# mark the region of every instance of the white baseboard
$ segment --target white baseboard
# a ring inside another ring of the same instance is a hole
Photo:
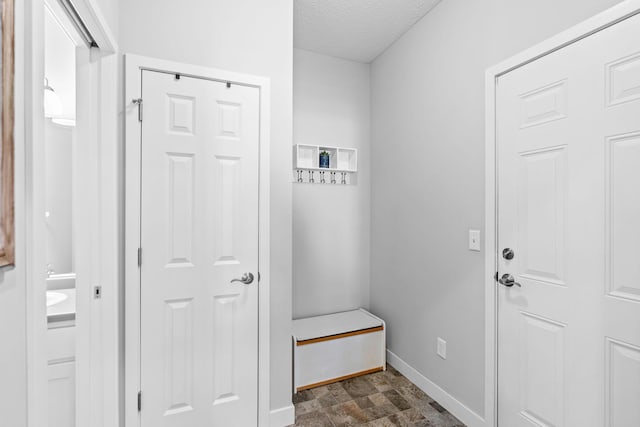
[[[289,426],[295,424],[295,409],[293,405],[288,406],[270,411],[269,422],[269,427],[284,427]]]
[[[415,369],[399,357],[389,350],[387,350],[387,362],[391,365],[422,390],[446,409],[453,415],[469,427],[485,427],[486,424],[484,419],[459,401],[436,384],[421,374]]]

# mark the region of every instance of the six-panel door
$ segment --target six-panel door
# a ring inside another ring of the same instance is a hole
[[[256,426],[257,414],[258,312],[258,224],[259,90],[255,88],[158,72],[142,71],[143,120],[142,125],[141,266],[141,355],[142,425],[147,427],[182,426]],[[230,281],[250,272],[256,277],[250,285]]]
[[[640,16],[636,16],[504,75],[498,79],[497,100],[499,275],[510,273],[521,286],[498,286],[498,417],[500,426],[640,427],[640,245],[640,61]],[[510,261],[501,256],[502,248],[512,248],[516,256]]]

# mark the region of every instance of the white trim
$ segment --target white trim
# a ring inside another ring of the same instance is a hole
[[[97,275],[100,263],[97,245],[99,202],[97,175],[98,153],[97,139],[98,135],[98,79],[94,65],[90,60],[90,50],[84,46],[76,48],[76,88],[82,96],[78,98],[76,117],[77,123],[72,149],[73,189],[73,226],[74,268],[76,275],[76,324],[75,366],[76,396],[76,425],[93,426],[97,408],[96,396],[102,393],[102,384],[97,381],[100,370],[101,355],[96,353],[94,337],[101,333],[101,318],[94,313],[99,307],[93,305],[92,290],[94,285],[99,284]]]
[[[494,276],[497,269],[496,249],[497,245],[496,208],[496,198],[495,123],[495,76],[487,72],[485,79],[485,237],[485,268],[484,272],[485,280],[485,406],[484,410],[486,426],[497,426],[497,323],[496,284]]]
[[[102,378],[102,391],[95,399],[101,399],[103,426],[107,427],[120,425],[121,415],[121,376],[124,368],[121,363],[122,345],[121,326],[122,289],[121,266],[122,244],[121,214],[123,207],[121,190],[123,162],[120,153],[120,135],[118,121],[119,84],[118,79],[118,55],[101,55],[97,67],[100,85],[98,98],[100,119],[96,141],[98,146],[98,175],[100,214],[98,243],[100,258],[98,276],[103,291],[101,300],[92,299],[94,307],[101,304],[102,332],[96,331],[100,339],[96,341],[96,351],[95,355],[102,358],[102,367],[99,373]]]
[[[71,20],[58,0],[44,0],[44,4],[47,11],[61,28],[67,36],[71,39],[75,46],[80,46],[84,44],[84,41],[77,30],[74,23]]]
[[[497,200],[496,177],[496,87],[498,77],[524,65],[569,45],[640,12],[640,0],[626,0],[569,29],[488,69],[485,75],[485,194],[485,232],[487,237],[485,241],[485,411],[486,427],[497,426],[497,358],[497,325],[496,283],[494,277],[497,264],[497,217],[496,204]]]
[[[76,266],[76,417],[77,425],[90,426],[104,426],[117,425],[119,418],[120,362],[119,320],[120,308],[120,243],[118,186],[119,178],[118,159],[117,86],[117,55],[82,47],[78,47],[76,55],[78,92],[84,95],[78,100],[76,140],[84,143],[74,143],[74,172],[79,179],[74,179],[74,194],[84,196],[75,198],[74,207],[75,226],[78,232],[74,233]],[[93,298],[93,288],[98,285],[102,287],[102,297],[98,299]]]
[[[391,351],[387,349],[387,362],[402,374],[409,380],[457,418],[469,427],[480,427],[485,426],[485,420],[446,391],[423,375],[414,368]]]
[[[104,54],[110,54],[118,52],[118,45],[112,31],[102,13],[95,0],[74,0],[73,4],[75,8],[89,32],[94,38],[99,47],[100,51]]]
[[[259,266],[261,279],[259,285],[259,357],[258,424],[265,427],[269,425],[270,419],[269,405],[270,335],[269,291],[270,283],[270,81],[266,78],[226,71],[133,55],[125,55],[125,104],[123,109],[125,116],[126,183],[125,214],[125,308],[126,324],[125,349],[125,426],[130,427],[138,426],[141,422],[137,408],[137,394],[140,388],[140,277],[137,262],[137,253],[140,242],[140,124],[137,113],[137,107],[130,101],[141,97],[141,71],[146,70],[172,73],[257,87],[260,91],[260,164],[259,215]]]
[[[295,424],[295,408],[293,404],[288,406],[284,407],[270,411],[269,418],[269,427],[284,427],[289,426]]]
[[[16,146],[20,146],[18,136],[24,131],[24,183],[25,251],[24,282],[26,289],[26,327],[27,423],[28,427],[40,427],[47,424],[48,416],[48,387],[46,339],[47,323],[45,307],[46,274],[42,266],[46,264],[45,245],[42,244],[45,231],[45,225],[43,220],[44,204],[44,137],[43,93],[44,67],[44,8],[41,0],[28,0],[24,2],[16,2],[15,50],[16,58],[15,80],[16,118]],[[20,93],[24,94],[24,108],[21,122],[18,110]],[[20,165],[16,165],[16,172],[20,171]],[[24,57],[21,52],[20,44],[24,50]],[[25,126],[21,130],[17,129],[19,125]]]
[[[73,4],[81,19],[89,32],[94,38],[98,45],[100,54],[105,55],[116,53],[118,49],[117,42],[101,11],[94,0],[75,0]],[[85,42],[76,30],[75,25],[67,15],[59,0],[43,0],[45,5],[51,12],[64,30],[77,46],[84,44]]]

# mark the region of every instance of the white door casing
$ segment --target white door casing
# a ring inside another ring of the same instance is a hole
[[[268,79],[261,77],[175,62],[127,54],[125,58],[126,79],[125,90],[126,159],[125,276],[125,314],[126,318],[125,335],[125,426],[141,426],[141,413],[147,411],[145,393],[141,394],[142,411],[139,410],[139,394],[142,382],[141,345],[141,273],[138,263],[138,251],[141,233],[141,155],[142,125],[139,119],[137,104],[132,101],[142,97],[142,74],[149,70],[200,78],[212,81],[252,87],[259,91],[259,261],[260,283],[257,289],[259,302],[258,325],[258,426],[267,426],[269,422],[269,353],[270,345],[269,322],[270,248],[270,235],[269,231],[270,217],[270,164],[269,160],[270,132],[270,85]]]
[[[217,425],[222,426],[257,425],[258,385],[258,296],[259,90],[253,87],[152,71],[142,71],[143,120],[142,124],[141,271],[141,385],[144,408],[141,415],[143,426]],[[246,273],[254,274],[254,281],[248,285],[231,281]]]
[[[496,92],[498,275],[511,274],[521,286],[498,286],[497,304],[498,314],[498,424],[506,426],[594,426],[620,427],[640,424],[640,286],[640,236],[640,80],[640,16],[635,16],[498,77]],[[512,261],[502,258],[502,249],[511,248],[516,252]]]

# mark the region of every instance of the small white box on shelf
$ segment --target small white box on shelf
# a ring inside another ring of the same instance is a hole
[[[318,146],[317,146],[299,144],[294,146],[294,167],[297,169],[317,169],[318,167],[319,155]]]
[[[357,150],[348,148],[338,148],[338,154],[337,169],[346,171],[353,172],[357,171]]]
[[[386,369],[386,330],[384,321],[363,309],[293,320],[294,372],[294,393],[303,390]]]

